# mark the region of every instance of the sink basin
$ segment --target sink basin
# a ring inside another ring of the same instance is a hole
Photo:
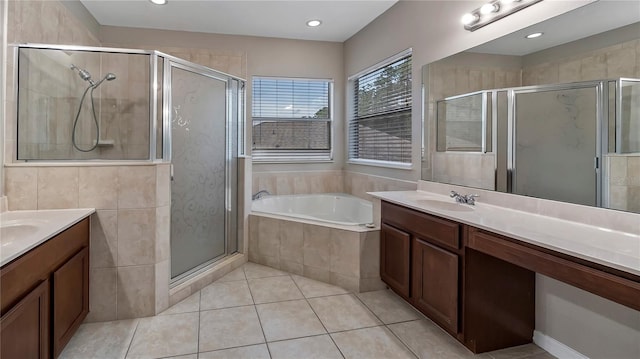
[[[23,220],[11,220],[9,221],[3,221],[0,225],[0,243],[2,247],[10,246],[17,240],[36,234],[40,230],[40,226],[38,226],[38,223],[33,223],[35,221],[30,221],[31,223]]]
[[[447,211],[465,212],[469,212],[474,210],[473,206],[451,202],[447,202],[439,200],[433,199],[423,199],[421,200],[417,200],[417,203],[425,206]]]

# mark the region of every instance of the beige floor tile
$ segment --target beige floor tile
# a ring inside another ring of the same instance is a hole
[[[64,359],[84,359],[92,357],[97,357],[106,359],[115,358],[119,359],[124,358],[138,323],[138,319],[109,322],[82,324],[78,330],[64,349],[59,358]]]
[[[166,357],[161,359],[198,359],[198,354],[190,354],[189,355],[185,355]]]
[[[221,278],[216,281],[217,283],[225,282],[243,280],[247,279],[246,278],[243,267],[239,267],[225,275]]]
[[[309,303],[329,332],[333,332],[375,326],[381,324],[379,320],[352,294],[341,295],[308,299]]]
[[[533,343],[524,345],[508,348],[487,353],[494,359],[517,359],[528,358],[535,355],[542,354],[548,354],[542,349]]]
[[[415,353],[421,358],[445,358],[449,359],[472,358],[473,354],[458,342],[432,322],[427,320],[419,320],[415,321],[393,324],[388,326],[399,339],[405,344]]]
[[[281,276],[285,276],[289,275],[289,273],[273,268],[250,262],[246,262],[243,266],[245,273],[247,279],[263,278],[268,277]]]
[[[201,295],[200,304],[201,310],[207,310],[241,306],[248,305],[252,305],[253,301],[246,281],[231,281],[233,282],[214,283],[209,285],[201,290]]]
[[[290,276],[281,276],[275,277],[253,279],[249,279],[248,282],[254,302],[257,304],[275,302],[288,300],[303,299],[304,297]]]
[[[396,359],[405,358],[411,358],[415,359],[415,355],[385,327],[374,327],[331,334],[339,349],[347,359],[352,358],[392,358]],[[427,359],[432,357],[423,357]]]
[[[200,312],[200,327],[199,352],[216,350],[248,345],[264,343],[265,341],[255,308],[251,306],[240,307],[205,311]]]
[[[324,296],[335,295],[340,294],[344,294],[348,293],[348,291],[340,287],[329,284],[300,276],[292,275],[293,279],[306,298],[310,298]]]
[[[221,350],[208,352],[203,352],[199,353],[199,359],[270,359],[269,352],[265,344],[260,344],[258,345],[254,345],[235,348]]]
[[[327,333],[309,305],[305,300],[299,300],[257,305],[256,307],[267,342],[273,341],[303,337]]]
[[[127,355],[127,359],[140,358],[157,358],[197,353],[198,329],[198,313],[185,313],[165,316],[158,316],[140,319],[138,326]]]
[[[295,359],[299,358],[312,359],[342,359],[340,352],[329,335],[320,335],[318,336],[310,337],[274,342],[268,344],[272,359]]]
[[[158,315],[166,315],[183,313],[198,312],[200,309],[200,292],[198,291],[185,299],[177,303],[173,306]]]
[[[408,321],[422,318],[420,314],[402,299],[390,290],[382,290],[376,291],[362,293],[356,294],[364,303],[380,320],[386,324]]]

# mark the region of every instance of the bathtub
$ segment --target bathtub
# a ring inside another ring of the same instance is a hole
[[[373,223],[373,207],[371,202],[346,194],[312,194],[308,195],[291,195],[269,196],[252,202],[252,211],[249,215],[249,228],[248,253],[250,261],[316,280],[339,286],[349,291],[359,292],[383,289],[385,285],[380,278],[379,260],[380,247],[379,228],[367,225]]]
[[[338,193],[339,194],[314,194],[269,196],[256,200],[252,201],[252,211],[257,212],[316,221],[333,224],[349,226],[362,226],[373,222],[373,210],[372,203],[351,195]]]

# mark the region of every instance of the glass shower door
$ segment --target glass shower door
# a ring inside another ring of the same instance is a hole
[[[170,62],[170,89],[171,157],[173,168],[173,178],[171,189],[171,277],[174,281],[224,256],[227,252],[227,213],[226,208],[231,206],[228,181],[228,167],[231,152],[228,145],[227,106],[227,78],[219,78],[212,74],[204,73],[201,69]]]
[[[513,99],[511,127],[514,132],[513,155],[511,159],[512,185],[512,193],[579,204],[595,206],[599,203],[598,157],[599,150],[598,137],[599,109],[597,105],[599,93],[597,85],[590,84],[572,87],[549,87],[515,92]]]

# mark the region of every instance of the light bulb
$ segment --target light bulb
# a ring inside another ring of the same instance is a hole
[[[535,32],[537,33],[532,33],[526,36],[527,39],[533,39],[541,36],[544,34],[541,32]]]
[[[484,15],[485,15],[489,14],[493,12],[497,12],[499,10],[499,6],[496,4],[490,3],[486,3],[488,4],[484,4],[480,9],[480,13]]]
[[[311,27],[315,27],[320,26],[322,22],[319,20],[311,20],[307,21],[307,26]]]
[[[167,0],[148,0],[152,3],[158,5],[165,5],[167,2]]]
[[[470,25],[475,23],[479,20],[479,16],[477,14],[467,13],[462,16],[461,21],[463,25]]]

